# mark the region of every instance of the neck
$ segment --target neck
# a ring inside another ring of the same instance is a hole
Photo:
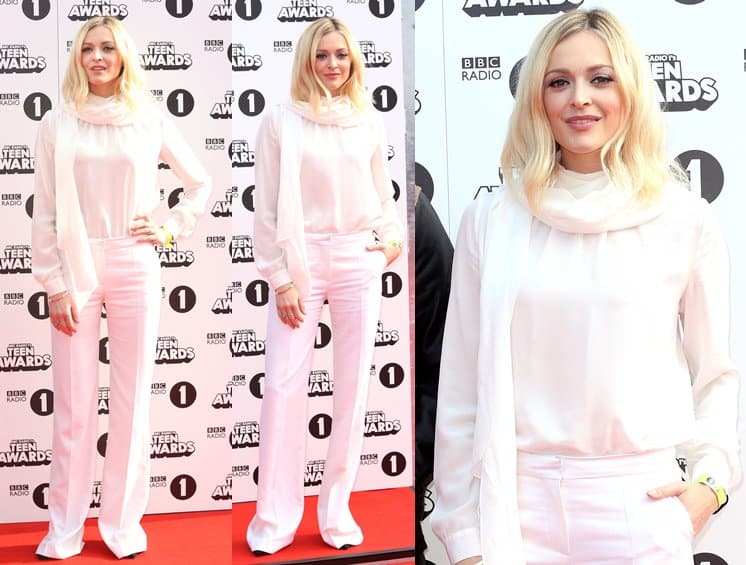
[[[99,84],[93,84],[89,83],[89,92],[95,95],[100,97],[107,98],[113,96],[117,93],[117,85],[113,83]]]
[[[569,171],[580,173],[591,173],[601,171],[603,167],[599,151],[594,153],[578,155],[568,155],[562,154],[560,160],[563,167]]]

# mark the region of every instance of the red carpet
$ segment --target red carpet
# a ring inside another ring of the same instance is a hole
[[[221,511],[166,514],[145,516],[142,523],[148,535],[148,551],[131,560],[121,560],[120,564],[146,565],[183,564],[227,564],[231,562],[230,534],[231,529],[231,511]],[[39,561],[35,556],[35,549],[47,531],[47,522],[8,524],[0,525],[0,564],[53,563],[57,561]],[[98,532],[95,519],[88,519],[86,523],[84,536],[85,546],[80,555],[64,560],[65,564],[97,564],[118,561],[103,543]]]
[[[304,564],[321,563],[336,564],[368,563],[397,560],[414,555],[414,492],[410,487],[384,490],[357,492],[352,494],[350,506],[353,515],[363,531],[365,540],[362,544],[344,551],[334,549],[324,543],[319,535],[316,517],[316,497],[306,497],[303,518],[293,544],[273,555],[256,558],[250,551],[245,539],[246,528],[255,511],[255,503],[233,504],[233,565],[266,564]],[[401,561],[405,563],[414,561],[410,559]]]

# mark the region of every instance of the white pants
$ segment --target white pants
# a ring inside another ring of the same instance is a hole
[[[693,531],[691,521],[682,503],[675,497],[658,500],[649,499],[646,491],[682,479],[673,450],[661,450],[634,455],[591,458],[559,457],[518,452],[518,491],[521,525],[527,565],[691,565],[693,557],[692,545]]]
[[[103,540],[117,557],[144,551],[147,544],[145,533],[139,523],[147,504],[149,489],[149,398],[154,364],[160,303],[160,268],[157,256],[150,244],[137,243],[132,237],[90,241],[100,284],[80,313],[77,332],[71,337],[52,329],[54,404],[51,474],[48,501],[50,516],[49,532],[38,547],[37,554],[55,558],[66,558],[82,552],[84,523],[90,507],[97,457],[97,435],[99,336],[102,302],[106,304],[110,366],[110,412],[108,420],[108,440],[102,480],[102,495],[98,525]]]
[[[248,527],[247,540],[252,549],[273,553],[291,543],[302,518],[304,497],[305,448],[307,429],[306,409],[308,380],[317,328],[324,302],[328,298],[333,334],[334,364],[333,423],[318,504],[318,523],[323,540],[333,547],[362,544],[363,534],[349,511],[349,499],[358,469],[363,440],[364,423],[369,377],[381,300],[381,273],[387,259],[381,251],[367,251],[364,246],[372,241],[371,233],[349,234],[307,235],[307,249],[312,281],[310,295],[305,299],[306,317],[300,328],[294,330],[279,320],[273,298],[270,303],[267,336],[265,379],[260,421],[259,472],[256,514]]]

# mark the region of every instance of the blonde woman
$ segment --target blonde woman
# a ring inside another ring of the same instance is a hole
[[[381,299],[380,276],[383,268],[397,258],[402,246],[402,235],[395,208],[392,186],[387,167],[387,143],[381,119],[372,112],[363,84],[363,63],[359,49],[346,26],[337,19],[323,18],[309,25],[298,40],[292,74],[291,101],[275,109],[261,124],[256,145],[255,259],[259,270],[273,288],[268,322],[265,381],[260,423],[259,478],[256,514],[248,527],[247,541],[256,554],[274,553],[291,543],[303,513],[303,476],[305,456],[307,385],[318,322],[325,299],[329,301],[334,347],[334,419],[318,503],[318,518],[321,535],[326,544],[342,549],[362,543],[363,535],[349,511],[349,499],[359,464],[370,366]]]
[[[191,232],[210,192],[210,180],[174,126],[158,111],[148,97],[135,45],[118,20],[109,16],[89,19],[76,34],[62,88],[63,105],[45,115],[37,136],[32,244],[33,272],[48,294],[52,345],[55,404],[51,474],[48,499],[50,530],[37,549],[38,557],[64,559],[82,552],[84,522],[88,513],[96,463],[99,328],[102,306],[106,302],[109,347],[111,396],[106,458],[103,472],[101,508],[98,521],[101,537],[117,558],[132,556],[146,550],[146,535],[139,523],[147,505],[149,486],[149,401],[160,305],[160,266],[152,244],[164,245]],[[162,225],[156,225],[150,215],[160,202],[156,178],[159,159],[167,162],[185,186],[183,196]]]
[[[612,14],[601,10],[575,10],[552,21],[539,34],[523,64],[501,165],[509,174],[505,191],[477,199],[464,214],[455,251],[451,296],[443,346],[435,456],[436,507],[432,526],[446,545],[451,562],[462,564],[692,564],[692,538],[726,501],[726,490],[739,476],[736,428],[738,376],[729,355],[728,258],[721,232],[710,206],[682,187],[683,173],[664,155],[664,123],[645,60]],[[677,455],[688,459],[689,476],[682,482]]]

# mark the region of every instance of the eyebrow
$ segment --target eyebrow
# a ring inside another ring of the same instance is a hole
[[[593,72],[602,69],[609,69],[613,71],[614,67],[608,64],[599,64],[587,68],[585,71],[589,71]],[[557,68],[553,69],[546,70],[545,76],[554,73],[566,73],[564,74],[570,73],[569,69],[561,68]]]
[[[109,44],[111,45],[115,45],[115,42],[110,40],[106,40],[101,42],[100,43],[100,44],[105,45]],[[94,45],[97,43],[93,42],[89,42],[87,41],[82,43],[82,46],[90,45]]]

